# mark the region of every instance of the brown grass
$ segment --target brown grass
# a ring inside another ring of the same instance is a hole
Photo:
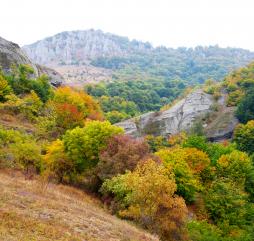
[[[68,186],[51,184],[47,185],[39,180],[26,180],[21,173],[13,171],[0,170],[0,240],[8,241],[61,240],[65,241],[92,240],[114,241],[115,240],[158,240],[158,238],[149,234],[138,228],[109,214],[102,208],[102,204],[96,199],[91,197],[79,190]]]

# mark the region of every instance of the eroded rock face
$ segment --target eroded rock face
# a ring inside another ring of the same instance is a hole
[[[50,82],[53,86],[58,86],[62,84],[63,82],[63,78],[59,73],[52,69],[48,68],[44,66],[38,65],[32,62],[29,58],[18,45],[12,42],[6,40],[0,37],[0,66],[5,73],[9,73],[11,70],[12,65],[28,64],[28,65],[32,66],[35,72],[34,74],[36,78],[37,77],[43,74],[45,74],[49,76]]]
[[[160,135],[166,137],[170,135],[179,133],[181,131],[188,131],[192,127],[195,120],[205,119],[203,123],[205,133],[208,139],[208,140],[216,142],[232,138],[235,126],[239,123],[234,115],[235,109],[234,107],[226,107],[226,97],[225,93],[222,93],[222,97],[216,102],[212,96],[203,92],[204,90],[198,89],[189,94],[187,97],[181,100],[169,109],[165,111],[157,112],[152,112],[115,124],[118,126],[123,127],[126,133],[135,137],[139,137],[147,135],[152,135],[156,136]],[[218,111],[212,111],[212,106],[217,104]],[[211,115],[213,119],[209,118],[209,123],[206,122],[206,115]]]
[[[17,44],[14,43],[6,40],[0,37],[0,65],[5,72],[9,72],[11,68],[11,65],[16,64],[14,65],[23,64],[27,64],[31,66],[36,70],[37,70],[36,66],[35,65],[26,55]]]
[[[142,52],[150,49],[153,47],[149,44],[136,41],[129,41],[129,39],[125,37],[121,37],[110,33],[105,33],[100,30],[96,30],[90,29],[91,30],[77,31],[66,31],[36,42],[36,43],[29,45],[23,46],[23,48],[31,59],[43,65],[62,64],[72,65],[77,63],[81,64],[85,64],[89,63],[91,59],[94,59],[98,57],[103,57],[124,56],[133,52],[141,51]]]
[[[191,93],[185,98],[166,111],[158,112],[151,112],[140,116],[117,124],[119,126],[123,127],[126,133],[135,136],[141,136],[149,134],[166,136],[177,133],[181,131],[190,129],[194,121],[199,117],[204,115],[210,111],[211,107],[214,102],[212,96],[205,93],[200,89],[198,89]]]

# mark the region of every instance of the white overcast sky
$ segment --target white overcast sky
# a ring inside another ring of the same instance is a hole
[[[17,43],[21,45],[33,43],[35,41],[55,34],[59,32],[70,30],[83,30],[92,28],[97,29],[140,40],[151,42],[154,46],[163,45],[170,47],[186,46],[191,47],[198,45],[213,45],[217,44],[223,47],[239,47],[254,50],[254,0],[1,0],[0,29],[0,36]]]

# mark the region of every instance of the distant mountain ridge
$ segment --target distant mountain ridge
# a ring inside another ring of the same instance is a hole
[[[126,80],[146,79],[157,78],[176,79],[185,81],[190,84],[202,83],[209,78],[220,80],[230,72],[235,69],[245,65],[254,60],[254,52],[238,48],[221,48],[217,46],[187,48],[183,47],[179,48],[154,47],[148,42],[143,42],[135,40],[130,41],[127,37],[123,37],[97,30],[89,29],[91,30],[62,32],[29,45],[24,46],[23,49],[34,62],[52,67],[59,71],[70,82],[77,80],[81,83],[92,81],[92,82],[107,81],[113,78],[117,79]],[[104,77],[103,69],[110,70]],[[78,70],[75,66],[81,66]],[[86,66],[83,70],[82,66]]]

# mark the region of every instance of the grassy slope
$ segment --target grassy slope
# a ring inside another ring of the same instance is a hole
[[[78,240],[134,240],[158,240],[157,238],[139,229],[124,221],[120,220],[104,211],[98,200],[90,197],[79,190],[71,187],[51,184],[47,186],[42,180],[25,180],[24,176],[18,172],[5,170],[0,170],[0,240],[10,241],[57,240],[75,241]]]

